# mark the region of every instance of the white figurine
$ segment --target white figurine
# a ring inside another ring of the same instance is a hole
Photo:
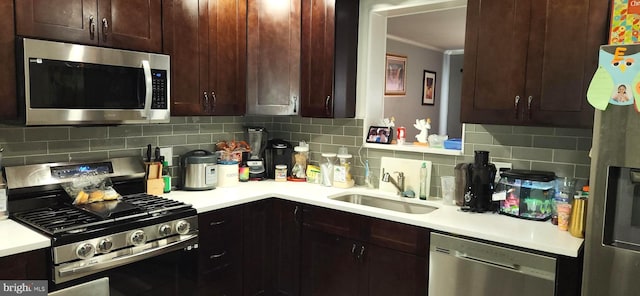
[[[430,118],[425,119],[416,119],[416,124],[415,122],[414,127],[419,130],[421,130],[419,134],[415,136],[419,143],[427,143],[428,131],[431,127],[430,125],[431,121]]]
[[[394,124],[395,118],[393,116],[389,118],[383,118],[379,125],[382,126],[390,127],[394,127],[396,125]]]

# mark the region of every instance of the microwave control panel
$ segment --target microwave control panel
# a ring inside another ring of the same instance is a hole
[[[167,73],[167,70],[160,70],[152,69],[152,100],[151,109],[167,109],[168,101]]]

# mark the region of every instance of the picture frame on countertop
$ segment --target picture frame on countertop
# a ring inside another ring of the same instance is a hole
[[[366,138],[366,142],[369,143],[390,144],[393,138],[393,128],[385,126],[370,126],[368,134]]]
[[[385,96],[402,96],[406,95],[406,76],[407,56],[398,55],[392,54],[387,53],[385,61],[385,87],[384,92]]]
[[[421,105],[434,105],[435,101],[436,89],[436,72],[427,70],[423,70],[423,85],[422,98]]]

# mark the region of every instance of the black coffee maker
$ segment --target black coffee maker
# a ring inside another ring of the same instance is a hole
[[[468,165],[467,170],[467,178],[466,178],[468,186],[464,201],[462,208],[463,211],[480,212],[494,211],[497,210],[497,203],[492,201],[492,197],[494,189],[494,183],[497,170],[494,164],[489,163],[489,151],[475,151],[474,163]]]
[[[275,179],[275,166],[282,164],[287,165],[287,176],[290,176],[293,148],[292,144],[285,140],[281,139],[272,139],[267,142],[266,148],[264,152],[265,165],[266,173],[266,178]]]

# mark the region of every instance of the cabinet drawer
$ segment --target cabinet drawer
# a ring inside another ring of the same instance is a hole
[[[199,219],[199,270],[209,272],[220,269],[229,265],[239,265],[242,257],[242,239],[241,235],[242,223],[242,212],[240,207],[233,207],[200,214]]]
[[[355,214],[319,207],[305,205],[303,208],[303,225],[309,228],[331,234],[333,234],[355,239],[363,240],[364,226],[366,222],[366,217]]]
[[[242,285],[240,267],[235,265],[227,264],[215,269],[208,271],[201,272],[198,279],[198,291],[197,295],[217,296],[230,295],[241,295]]]
[[[426,256],[428,253],[428,249],[429,231],[425,228],[379,219],[371,218],[369,224],[369,242],[376,245],[414,254],[422,256]]]
[[[199,249],[199,269],[203,272],[210,272],[229,267],[230,266],[239,264],[241,256],[241,249],[233,249],[211,250],[205,250]]]
[[[240,240],[242,223],[242,213],[240,207],[233,207],[200,214],[199,218],[199,235],[200,247],[203,248],[212,250],[225,248],[231,242]]]

